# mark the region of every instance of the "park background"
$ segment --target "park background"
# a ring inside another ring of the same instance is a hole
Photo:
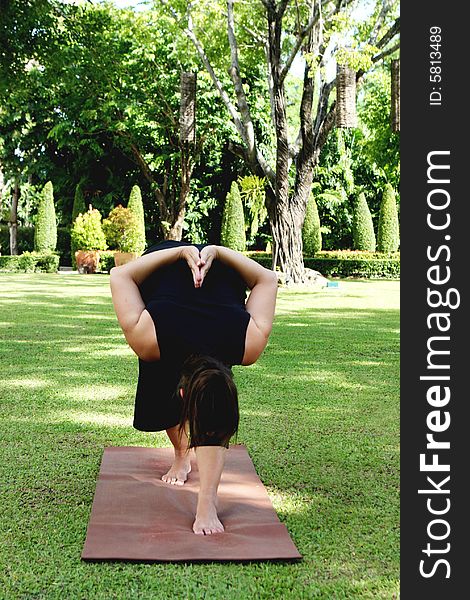
[[[397,110],[398,7],[396,2],[165,2],[138,3],[128,10],[109,2],[1,1],[0,156],[0,274],[2,314],[2,469],[3,585],[7,597],[186,598],[311,598],[398,597],[398,431],[399,117]],[[193,242],[225,243],[278,270],[281,287],[274,331],[265,355],[254,367],[234,370],[240,391],[242,419],[238,441],[246,444],[259,474],[304,559],[296,565],[84,565],[79,560],[102,450],[105,445],[167,445],[165,437],[131,430],[137,361],[125,342],[113,314],[107,274],[117,250],[137,252],[163,238],[181,238]],[[71,273],[78,250],[88,253],[84,270],[100,272],[91,276]],[[196,75],[194,97],[190,85],[185,107],[184,74]],[[310,267],[340,285],[326,288]],[[338,63],[352,76],[339,81]],[[279,34],[267,36],[268,20]],[[336,108],[345,104],[341,123]]]

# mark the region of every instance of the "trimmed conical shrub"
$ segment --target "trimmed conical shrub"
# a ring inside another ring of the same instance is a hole
[[[314,256],[316,252],[321,251],[322,244],[322,240],[319,215],[317,205],[312,193],[307,204],[306,213],[302,231],[303,253],[307,256]]]
[[[354,206],[353,222],[352,224],[354,249],[372,252],[375,252],[376,248],[376,241],[372,218],[364,193],[360,193]]]
[[[37,217],[35,226],[34,239],[34,249],[38,252],[46,252],[55,251],[57,243],[57,226],[53,195],[53,186],[50,181],[45,184],[39,201]]]
[[[387,253],[397,251],[399,244],[399,228],[397,208],[396,204],[395,193],[391,185],[387,184],[385,187],[380,208],[378,230],[378,241],[377,248],[379,252]]]
[[[236,182],[232,182],[230,191],[227,195],[223,212],[221,234],[221,245],[242,252],[245,250],[246,242],[244,211],[239,188]]]
[[[146,245],[145,228],[144,212],[140,187],[135,184],[132,188],[129,199],[127,208],[135,215],[137,222],[137,229],[136,252],[141,253],[145,250]]]
[[[72,210],[72,224],[74,223],[79,214],[83,214],[86,212],[86,208],[84,196],[82,188],[80,184],[77,184],[75,191],[74,200]],[[71,256],[72,266],[75,270],[76,266],[75,252],[80,248],[76,248],[72,239],[71,242]]]
[[[75,191],[73,206],[72,211],[72,224],[80,213],[83,214],[86,212],[86,208],[85,201],[82,188],[80,184],[77,184]]]

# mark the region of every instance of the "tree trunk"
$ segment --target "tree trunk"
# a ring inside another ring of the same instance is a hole
[[[165,238],[171,240],[181,240],[183,231],[183,226],[186,209],[187,200],[190,190],[190,183],[193,170],[194,162],[192,158],[192,144],[185,142],[181,142],[180,165],[180,187],[178,203],[172,215],[171,222],[171,226],[167,232]]]
[[[303,281],[305,272],[303,261],[301,228],[303,223],[304,215],[299,209],[299,204],[290,193],[289,184],[289,173],[290,163],[285,93],[283,81],[281,77],[281,25],[282,19],[275,10],[268,10],[269,57],[272,77],[276,139],[276,165],[274,199],[268,199],[271,229],[273,237],[273,257],[272,266],[274,270],[279,267],[286,277],[286,283],[297,283]]]
[[[290,206],[287,204],[279,205],[270,221],[273,238],[273,270],[278,266],[285,275],[287,284],[302,282],[304,279],[305,271],[303,262],[302,241],[302,235],[301,230],[304,218],[304,214],[298,207]]]
[[[181,241],[182,237],[184,217],[185,215],[185,208],[183,208],[177,216],[176,221],[172,224],[171,228],[167,231],[165,239],[170,240],[174,240]]]

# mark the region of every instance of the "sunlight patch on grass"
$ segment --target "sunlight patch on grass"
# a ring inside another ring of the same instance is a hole
[[[110,356],[121,357],[134,357],[136,356],[132,350],[128,347],[122,346],[120,347],[111,348],[100,350],[95,350],[90,353],[90,357],[91,356],[98,358],[106,357]]]
[[[120,416],[115,414],[92,412],[86,412],[70,410],[64,411],[55,413],[54,418],[54,422],[68,422],[94,425],[110,427],[124,427],[129,428],[132,423],[132,416]]]
[[[51,384],[48,380],[44,380],[32,378],[26,379],[8,379],[8,386],[23,388],[37,389],[45,387]]]
[[[114,400],[120,397],[124,397],[128,395],[128,388],[123,386],[109,385],[91,385],[89,386],[83,386],[70,388],[65,391],[65,396],[73,400],[86,401],[94,401],[98,400],[105,401]]]

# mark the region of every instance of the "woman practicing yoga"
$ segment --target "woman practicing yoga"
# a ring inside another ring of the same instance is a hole
[[[237,431],[239,418],[237,392],[232,376],[231,365],[252,365],[263,352],[272,328],[277,290],[277,276],[244,255],[227,248],[213,245],[194,245],[184,242],[167,241],[151,247],[137,260],[111,270],[111,290],[116,315],[128,343],[139,358],[139,376],[135,403],[134,428],[144,431],[166,431],[174,447],[174,461],[169,471],[160,478],[168,484],[183,485],[190,471],[190,450],[194,447],[199,471],[200,485],[193,531],[197,534],[221,533],[224,529],[217,515],[217,491],[230,438]],[[246,287],[251,290],[245,305]]]

